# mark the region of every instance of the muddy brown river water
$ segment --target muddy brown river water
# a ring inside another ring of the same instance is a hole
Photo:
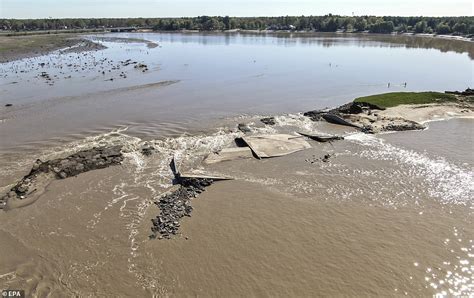
[[[430,122],[424,131],[369,135],[303,117],[299,112],[344,103],[359,95],[388,91],[464,89],[472,84],[472,43],[409,37],[334,35],[289,36],[271,35],[161,34],[132,35],[159,43],[155,49],[139,43],[102,42],[108,49],[92,53],[51,55],[0,64],[0,193],[28,172],[34,160],[59,157],[99,145],[124,145],[124,164],[52,182],[43,196],[31,206],[0,213],[0,289],[23,289],[31,296],[71,297],[234,296],[449,296],[474,295],[473,155],[474,135],[472,118]],[[153,201],[171,187],[172,174],[168,165],[173,155],[183,162],[183,167],[200,169],[236,179],[214,183],[200,196],[192,200],[193,215],[181,221],[180,234],[169,240],[149,240],[151,221],[160,211]],[[291,133],[298,131],[345,134],[346,140],[323,144],[310,141],[312,148],[283,157],[260,160],[249,159],[204,165],[200,162],[209,153],[232,144],[235,137],[243,136],[235,127],[239,122],[249,123],[254,133]],[[154,145],[157,151],[147,158],[138,151],[145,141]],[[127,58],[148,65],[146,73],[124,64]],[[276,115],[276,126],[266,126],[259,122],[261,115]],[[329,162],[319,161],[328,152],[331,156]],[[45,80],[40,73],[47,72],[53,80]]]

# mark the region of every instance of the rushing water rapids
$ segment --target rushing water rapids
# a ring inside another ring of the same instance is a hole
[[[46,193],[33,205],[0,214],[0,288],[18,288],[39,296],[116,296],[189,295],[216,296],[260,295],[283,296],[334,295],[429,295],[436,294],[469,295],[474,293],[473,164],[473,119],[456,119],[429,123],[427,131],[364,135],[353,129],[310,120],[297,112],[349,102],[354,96],[384,91],[462,89],[472,84],[472,44],[445,41],[335,35],[295,36],[164,34],[143,34],[138,37],[156,42],[161,46],[149,49],[145,44],[100,41],[109,49],[92,53],[51,55],[1,64],[1,104],[12,103],[13,107],[1,108],[0,187],[2,193],[29,170],[36,159],[49,160],[96,146],[123,145],[124,164],[51,183]],[[196,168],[231,177],[236,180],[216,183],[193,201],[193,217],[183,219],[179,236],[170,240],[149,240],[151,221],[160,211],[153,202],[170,187],[173,176],[168,164],[173,156],[182,161],[185,168]],[[205,166],[200,163],[206,155],[229,145],[243,134],[235,128],[239,122],[249,123],[254,133],[291,133],[298,131],[334,133],[346,136],[346,140],[323,144],[311,142],[312,148],[280,158],[231,161]],[[266,126],[259,122],[261,115],[277,115],[275,126]],[[157,150],[149,157],[139,153],[143,144],[152,144]],[[126,63],[128,59],[147,65],[147,72]],[[332,156],[328,163],[319,161],[326,153]],[[40,76],[45,71],[52,80]]]

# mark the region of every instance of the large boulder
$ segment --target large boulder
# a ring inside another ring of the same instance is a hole
[[[312,121],[320,121],[324,120],[322,116],[327,113],[327,111],[321,110],[312,110],[314,111],[310,111],[303,113],[303,116],[309,117]]]

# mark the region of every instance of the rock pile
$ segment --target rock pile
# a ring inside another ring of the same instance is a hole
[[[168,239],[177,234],[180,226],[180,219],[186,216],[190,217],[193,209],[191,205],[191,199],[196,197],[205,190],[205,188],[209,186],[213,183],[213,179],[189,178],[181,178],[179,181],[180,187],[176,190],[160,198],[159,201],[155,202],[160,208],[160,215],[151,221],[153,225],[151,229],[153,233],[150,237],[152,239],[156,238],[158,233],[160,234],[159,239],[167,238]]]
[[[87,172],[92,170],[105,168],[112,165],[120,164],[123,160],[123,155],[121,152],[121,146],[115,146],[113,147],[98,147],[76,153],[66,158],[53,160],[43,163],[43,168],[45,164],[56,174],[57,179],[64,179],[68,177],[75,176],[81,173]]]
[[[251,128],[246,124],[241,123],[239,124],[238,125],[238,130],[239,130],[244,133],[248,133],[251,132]]]
[[[329,113],[338,114],[342,113],[343,114],[357,114],[362,113],[369,110],[384,110],[386,109],[370,103],[358,102],[351,102],[346,104],[345,104],[334,109],[328,111]]]
[[[142,72],[144,72],[148,71],[148,66],[145,64],[144,64],[141,63],[137,64],[133,67],[136,69],[142,70]]]
[[[317,110],[305,112],[303,115],[310,118],[313,121],[322,121],[324,120],[330,123],[354,127],[365,133],[376,133],[386,131],[396,131],[419,130],[426,128],[423,125],[416,122],[399,117],[380,116],[375,112],[378,110],[383,110],[385,109],[375,105],[367,103],[352,102],[334,109],[328,110]]]
[[[78,152],[65,158],[56,159],[44,162],[38,159],[34,164],[30,172],[10,190],[8,194],[0,198],[0,210],[6,205],[7,200],[11,198],[24,199],[30,194],[36,191],[40,186],[43,180],[52,178],[63,179],[81,174],[92,170],[105,168],[114,165],[120,164],[123,160],[123,155],[121,151],[121,146],[115,146],[113,147],[96,147],[91,149]]]
[[[267,125],[274,125],[276,124],[275,117],[268,117],[260,119],[261,122]]]
[[[312,164],[313,164],[319,161],[326,163],[329,162],[331,157],[333,157],[333,155],[328,153],[322,157],[318,157],[315,155],[314,154],[311,158],[305,159],[305,162]]]
[[[446,94],[452,94],[466,96],[474,96],[474,89],[467,88],[465,91],[445,91]]]
[[[155,151],[156,150],[154,146],[148,143],[145,143],[145,144],[141,146],[140,151],[144,156],[151,156]]]
[[[45,81],[45,82],[50,85],[53,85],[54,83],[53,79],[51,77],[48,73],[43,71],[40,75],[37,76],[40,77],[46,80]]]
[[[303,113],[303,115],[309,118],[313,121],[320,121],[324,120],[322,116],[327,113],[327,111],[321,110],[312,110],[314,111],[310,111]]]
[[[366,133],[376,133],[390,131],[399,131],[418,130],[422,130],[426,128],[425,126],[417,122],[413,121],[400,117],[392,117],[379,115],[375,113],[370,114],[366,114],[362,113],[362,114],[351,115],[347,116],[350,121],[356,123],[362,127],[362,131]]]

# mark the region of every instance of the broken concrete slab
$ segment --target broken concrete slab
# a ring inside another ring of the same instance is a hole
[[[305,140],[301,137],[292,135],[284,134],[271,134],[267,135],[247,136],[241,137],[257,156],[259,158],[266,158],[282,156],[306,149],[311,148],[311,145]]]
[[[325,113],[327,114],[323,114],[322,117],[323,119],[330,123],[348,126],[353,127],[359,129],[361,129],[361,127],[350,122],[339,116],[335,114],[329,113]]]
[[[303,116],[309,117],[312,121],[320,121],[324,120],[322,116],[328,112],[327,110],[313,110],[315,111],[310,111],[303,113]]]
[[[321,142],[330,142],[336,140],[342,140],[345,138],[341,136],[325,135],[315,135],[299,132],[297,133],[316,141]]]
[[[215,175],[209,173],[193,172],[188,172],[186,173],[180,173],[180,178],[181,180],[192,179],[204,179],[216,181],[232,180],[235,178],[221,176]]]
[[[151,240],[157,238],[160,239],[170,239],[173,235],[177,235],[181,224],[180,223],[181,219],[186,216],[190,217],[193,209],[191,205],[191,200],[204,192],[206,187],[210,186],[214,181],[225,180],[230,180],[233,178],[214,176],[196,171],[192,173],[181,173],[175,157],[173,157],[170,166],[175,176],[178,185],[174,186],[160,197],[155,203],[160,209],[160,213],[156,218],[152,219],[152,225],[151,229],[153,234],[149,236]]]
[[[170,167],[175,177],[175,181],[174,182],[178,184],[182,184],[184,180],[191,179],[201,179],[217,181],[226,180],[233,180],[233,178],[221,176],[205,172],[198,171],[188,172],[181,172],[179,169],[179,163],[178,163],[176,158],[174,156],[170,163]]]
[[[235,148],[226,148],[221,150],[221,151],[209,154],[205,160],[204,161],[205,164],[212,164],[225,161],[237,160],[240,159],[251,158],[253,157],[252,150],[248,147],[239,147]]]

